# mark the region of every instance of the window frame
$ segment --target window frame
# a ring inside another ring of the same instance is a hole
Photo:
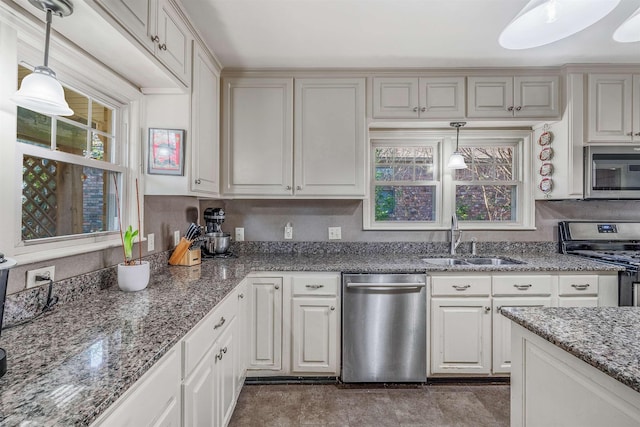
[[[135,131],[140,125],[140,102],[143,94],[129,82],[116,75],[102,64],[89,57],[74,46],[53,38],[50,63],[63,85],[113,109],[115,163],[98,160],[16,142],[17,106],[8,99],[17,89],[18,64],[31,68],[43,61],[41,37],[33,37],[33,28],[19,19],[12,28],[0,20],[0,29],[5,37],[0,45],[4,50],[0,58],[0,71],[8,77],[0,83],[0,92],[7,96],[0,96],[0,137],[5,143],[7,155],[0,159],[0,176],[7,188],[0,190],[0,196],[6,201],[0,233],[0,247],[2,252],[22,263],[30,263],[96,251],[122,245],[118,230],[86,234],[54,237],[24,242],[21,234],[22,206],[22,165],[23,153],[123,173],[120,185],[121,221],[123,227],[137,223],[135,179],[139,179],[139,188],[144,189],[144,176],[141,172],[142,154],[140,132]],[[140,215],[144,218],[142,203]],[[140,234],[144,235],[144,223]]]
[[[455,150],[456,142],[456,130],[444,129],[414,130],[385,130],[371,129],[369,144],[369,196],[363,200],[363,230],[448,230],[451,225],[451,219],[455,211],[455,190],[458,183],[476,183],[472,181],[454,181],[454,172],[446,167],[447,160]],[[440,159],[435,169],[442,174],[433,178],[440,181],[440,208],[436,208],[436,220],[432,223],[406,221],[400,224],[379,222],[375,221],[375,144],[381,140],[399,143],[410,141],[412,146],[428,140],[440,140]],[[459,228],[463,230],[535,230],[535,206],[533,184],[531,175],[533,158],[531,144],[533,131],[529,129],[466,129],[462,128],[460,132],[459,146],[472,146],[484,141],[500,144],[510,144],[517,141],[514,153],[514,181],[504,181],[516,185],[517,208],[515,221],[459,221]],[[486,181],[490,185],[502,181]]]

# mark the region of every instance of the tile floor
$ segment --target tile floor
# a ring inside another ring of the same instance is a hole
[[[292,384],[288,385],[244,385],[229,427],[261,426],[400,426],[404,427],[423,426],[496,427],[509,425],[509,386],[501,384],[475,385],[430,385],[407,388],[349,388],[333,385]]]

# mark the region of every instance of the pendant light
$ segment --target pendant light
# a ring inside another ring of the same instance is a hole
[[[70,0],[28,0],[32,5],[46,12],[46,31],[44,57],[44,65],[36,67],[32,73],[23,78],[20,88],[11,99],[19,106],[44,114],[65,116],[74,115],[64,97],[64,91],[56,76],[55,72],[48,67],[48,62],[52,14],[62,17],[70,15],[73,11],[73,6]]]
[[[636,42],[640,41],[640,7],[624,22],[618,28],[613,35],[613,39],[618,42],[624,43],[631,42]]]
[[[450,169],[466,169],[467,166],[462,155],[459,151],[459,135],[460,127],[465,126],[467,122],[451,122],[450,126],[456,128],[456,148],[454,152],[450,157],[447,166]]]
[[[499,36],[499,44],[506,49],[527,49],[549,44],[570,36],[594,24],[611,12],[620,2],[620,0],[530,0],[517,16],[509,23]]]

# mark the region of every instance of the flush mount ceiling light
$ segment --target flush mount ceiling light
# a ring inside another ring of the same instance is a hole
[[[615,41],[624,43],[629,42],[635,42],[640,41],[640,7],[624,22],[620,26],[613,34],[613,38]]]
[[[592,25],[607,15],[619,4],[621,0],[531,0],[522,10],[507,26],[499,36],[499,42],[502,47],[515,50],[532,48],[549,44],[570,36]]]
[[[467,122],[451,122],[450,126],[456,128],[456,148],[454,152],[450,157],[448,162],[447,167],[451,169],[466,169],[467,166],[462,155],[459,151],[459,146],[458,148],[459,140],[459,135],[460,127],[465,126]]]
[[[48,62],[52,14],[62,17],[70,15],[73,11],[73,6],[70,0],[28,0],[32,5],[46,12],[46,32],[44,56],[44,65],[36,67],[32,73],[23,78],[21,86],[11,99],[19,106],[44,114],[68,116],[73,114],[64,97],[64,91],[57,79],[54,71],[48,67]]]

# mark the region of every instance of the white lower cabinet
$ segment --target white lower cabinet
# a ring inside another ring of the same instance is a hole
[[[237,319],[237,338],[235,341],[235,349],[237,361],[235,368],[236,384],[236,395],[239,394],[246,377],[246,373],[249,360],[248,356],[249,340],[249,305],[248,280],[244,280],[237,288],[237,292],[238,304],[237,308],[238,312]]]
[[[337,298],[305,297],[307,298],[293,298],[292,305],[292,372],[308,372],[336,374],[337,370],[338,322]]]
[[[132,386],[115,404],[94,422],[92,426],[105,426],[134,427],[143,426],[166,427],[181,427],[180,417],[181,411],[180,378],[180,348],[179,344],[173,348]]]
[[[451,298],[432,298],[431,352],[432,374],[489,374],[491,370],[491,302],[489,297],[477,298],[455,297]]]
[[[282,367],[282,294],[283,281],[282,277],[254,277],[248,279],[250,313],[248,317],[250,321],[249,329],[249,358],[248,369],[271,370],[279,371]]]

